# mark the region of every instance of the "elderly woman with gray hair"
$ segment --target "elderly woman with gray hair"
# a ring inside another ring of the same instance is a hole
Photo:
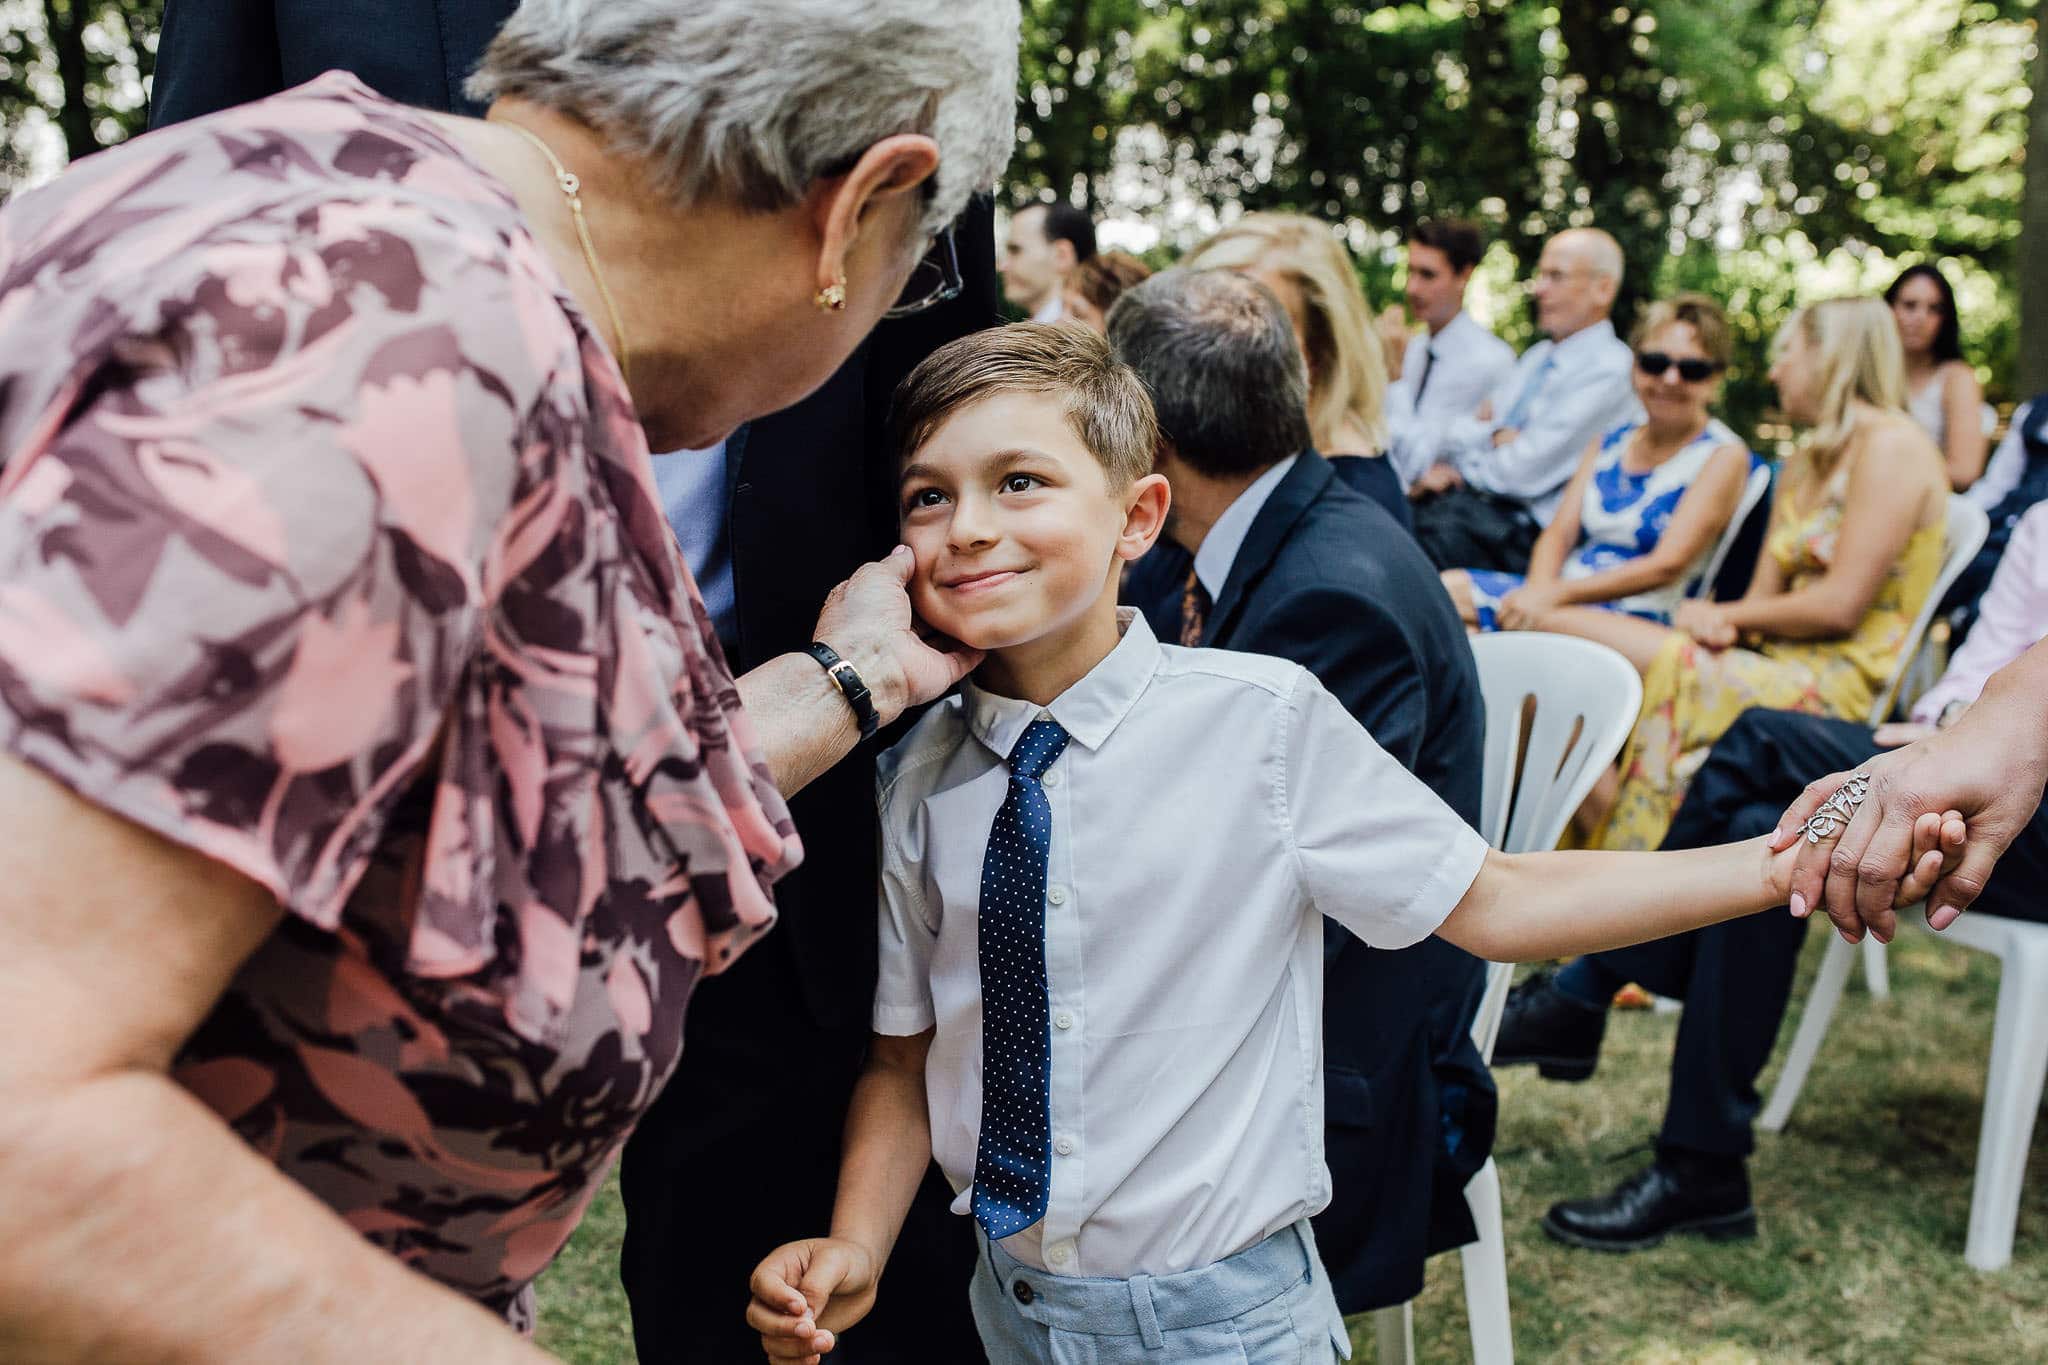
[[[340,75],[101,154],[0,213],[0,798],[8,817],[0,949],[0,1359],[530,1360],[531,1290],[677,1060],[689,992],[772,925],[771,881],[801,856],[782,800],[907,706],[944,690],[974,661],[921,640],[903,592],[907,555],[861,570],[826,602],[813,647],[732,678],[658,507],[647,450],[708,444],[820,384],[884,314],[942,297],[953,284],[945,225],[1002,167],[1010,144],[1018,17],[1014,0],[527,1],[488,53],[472,88],[493,104],[481,122],[403,109]]]

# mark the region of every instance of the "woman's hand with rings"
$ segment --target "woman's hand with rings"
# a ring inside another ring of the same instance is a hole
[[[882,725],[887,726],[906,709],[940,697],[980,664],[983,655],[918,627],[906,589],[915,568],[913,552],[901,544],[884,559],[864,565],[831,591],[819,616],[813,638],[824,642],[854,667],[869,690]]]

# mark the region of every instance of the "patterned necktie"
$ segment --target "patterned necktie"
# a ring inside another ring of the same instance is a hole
[[[1192,567],[1187,578],[1181,603],[1181,624],[1178,642],[1181,646],[1196,647],[1200,645],[1211,601],[1206,589],[1200,582],[1195,571]]]
[[[1500,427],[1519,431],[1524,427],[1531,409],[1540,395],[1555,366],[1555,348],[1553,347],[1526,383],[1507,415],[1500,423]]]
[[[1001,1240],[1034,1224],[1045,1215],[1050,1177],[1049,1013],[1044,934],[1051,813],[1040,779],[1066,746],[1069,736],[1055,721],[1040,718],[1026,729],[1008,758],[1011,774],[1007,795],[995,818],[982,869],[978,927],[978,954],[983,1020],[982,1112],[973,1183],[972,1212],[991,1240]]]

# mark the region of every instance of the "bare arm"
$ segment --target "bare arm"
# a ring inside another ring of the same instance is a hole
[[[1838,638],[1852,633],[1863,619],[1886,576],[1922,520],[1925,496],[1901,496],[1901,482],[1911,477],[1919,452],[1903,448],[1906,434],[1924,443],[1924,436],[1893,431],[1875,432],[1851,471],[1834,561],[1818,579],[1798,589],[1760,598],[1753,593],[1724,609],[1727,621],[1737,630],[1782,639]]]
[[[1727,446],[1716,452],[1681,498],[1672,518],[1651,552],[1614,567],[1560,584],[1561,606],[1613,601],[1666,586],[1680,578],[1727,528],[1748,476],[1747,453],[1737,446]]]
[[[1985,470],[1988,452],[1982,417],[1983,395],[1974,371],[1964,362],[1952,361],[1943,367],[1943,409],[1945,416],[1943,453],[1951,487],[1959,493],[1979,479]]]
[[[829,595],[813,634],[853,666],[869,689],[882,726],[890,724],[905,708],[937,698],[979,664],[979,653],[938,647],[919,635],[905,589],[915,563],[908,548],[899,547],[887,559],[864,566]],[[809,654],[791,653],[773,658],[736,680],[743,705],[750,716],[772,779],[784,797],[793,795],[845,757],[860,739],[855,713],[824,669]]]
[[[281,913],[266,891],[224,867],[105,812],[19,762],[0,758],[0,802],[10,836],[0,850],[0,1199],[0,1359],[51,1365],[119,1360],[235,1362],[409,1360],[528,1362],[548,1359],[481,1308],[380,1251],[250,1148],[165,1073],[175,1053],[217,1002],[237,968],[276,927]]]
[[[768,1255],[753,1274],[747,1321],[762,1336],[764,1352],[771,1358],[815,1363],[836,1345],[836,1333],[859,1322],[873,1307],[878,1281],[932,1157],[924,1071],[934,1030],[908,1036],[875,1035],[866,1066],[854,1090],[847,1120],[831,1236],[786,1244]]]
[[[1787,903],[1794,862],[1794,852],[1773,853],[1768,836],[1704,849],[1632,853],[1566,851],[1515,855],[1490,852],[1477,879],[1437,932],[1445,940],[1492,961],[1528,961],[1612,949],[1716,923]],[[1929,817],[1911,834],[1914,856],[1909,882],[1924,892],[1941,868],[1940,817]]]

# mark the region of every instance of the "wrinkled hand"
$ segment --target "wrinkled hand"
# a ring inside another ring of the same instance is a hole
[[[1738,640],[1738,631],[1728,619],[1724,608],[1717,604],[1694,599],[1689,599],[1680,603],[1673,619],[1674,627],[1690,636],[1698,643],[1710,649],[1719,650],[1733,646]]]
[[[863,1319],[874,1305],[878,1270],[868,1250],[853,1242],[822,1237],[790,1243],[774,1250],[756,1267],[750,1282],[752,1298],[745,1315],[748,1325],[761,1334],[763,1350],[769,1359],[819,1365],[820,1357],[836,1347],[837,1333]]]
[[[1463,485],[1463,480],[1454,466],[1444,463],[1439,463],[1424,471],[1409,488],[1408,495],[1412,500],[1438,495]]]
[[[1895,906],[1912,903],[1899,889],[1908,869],[1915,831],[1930,812],[1942,812],[1942,847],[1959,851],[1927,898],[1929,926],[1944,929],[1980,895],[1994,865],[2028,822],[2041,801],[2044,767],[2038,745],[2010,728],[2013,718],[1980,703],[1950,729],[1867,761],[1860,770],[1870,773],[1870,792],[1832,850],[1804,844],[1801,826],[1851,774],[1826,774],[1810,784],[1784,815],[1772,847],[1800,843],[1791,894],[1807,907],[1823,906],[1846,941],[1858,942],[1866,931],[1888,943],[1895,929]]]
[[[883,726],[889,724],[905,709],[940,697],[981,662],[982,654],[918,628],[906,590],[916,563],[908,546],[899,546],[881,561],[865,565],[831,591],[819,616],[813,638],[828,644],[854,667],[868,687]]]
[[[1537,584],[1531,583],[1511,592],[1504,597],[1496,613],[1500,628],[1508,630],[1539,630],[1544,617],[1561,605],[1563,590],[1555,581]]]
[[[1896,904],[1904,906],[1926,898],[1945,867],[1963,851],[1964,833],[1960,818],[1950,811],[1946,816],[1925,814],[1912,824],[1905,865],[1907,871],[1898,886]],[[1823,838],[1817,846],[1807,845],[1803,832],[1793,845],[1772,840],[1768,874],[1772,900],[1788,904],[1794,917],[1806,918],[1813,906],[1794,890],[1800,856],[1807,847],[1818,847],[1823,857],[1837,844],[1844,831],[1838,830],[1835,836]]]

